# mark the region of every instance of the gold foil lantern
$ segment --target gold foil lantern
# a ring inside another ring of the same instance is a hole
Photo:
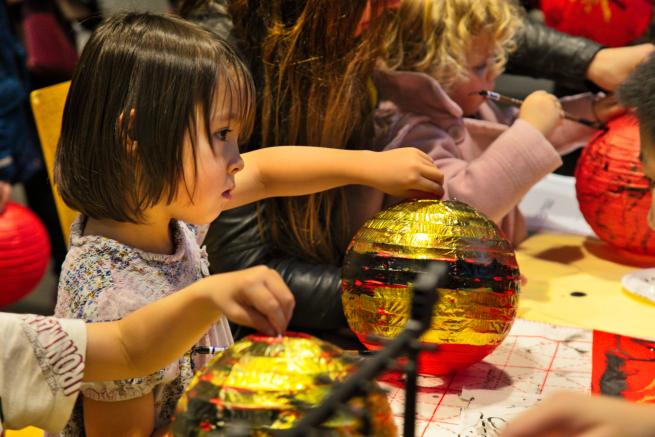
[[[371,350],[382,347],[366,337],[370,334],[390,340],[404,328],[410,313],[413,283],[418,273],[425,271],[428,263],[437,261],[448,265],[448,288],[439,289],[439,300],[435,308],[431,327],[421,338],[421,342],[438,345],[437,351],[421,353],[418,372],[436,375],[449,373],[466,367],[481,360],[495,349],[507,335],[515,319],[519,292],[520,276],[513,248],[493,222],[470,206],[456,201],[419,200],[402,203],[382,211],[363,225],[350,243],[343,266],[342,297],[344,311],[350,327],[362,342]]]
[[[256,436],[272,435],[273,431],[292,428],[307,409],[318,405],[329,392],[333,384],[343,380],[355,370],[356,357],[331,344],[305,334],[289,333],[279,338],[256,335],[247,336],[213,358],[204,369],[198,372],[178,402],[176,414],[171,428],[174,436],[194,436],[203,437],[225,435],[230,431],[246,429],[248,434]],[[378,390],[363,397],[353,399],[351,406],[368,412],[373,435],[397,436],[389,403],[384,393]],[[320,436],[359,436],[364,421],[342,411],[322,425]]]

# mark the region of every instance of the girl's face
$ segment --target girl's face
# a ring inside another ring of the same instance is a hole
[[[483,48],[484,46],[483,42],[478,40],[472,44],[471,55],[467,57],[469,62],[466,73],[466,77],[458,80],[454,85],[449,95],[462,109],[465,116],[471,116],[476,114],[480,106],[485,99],[477,93],[482,90],[493,90],[498,73],[496,66],[496,56],[493,50]]]
[[[194,178],[194,160],[191,141],[187,138],[184,145],[185,149],[184,168],[187,184],[179,183],[175,200],[169,205],[171,216],[185,222],[198,225],[211,223],[225,207],[235,186],[235,174],[243,169],[244,163],[239,152],[238,142],[241,126],[235,115],[230,113],[230,105],[226,105],[220,91],[214,102],[214,114],[210,123],[211,137],[207,138],[203,119],[199,116],[196,128],[196,163],[197,173]]]

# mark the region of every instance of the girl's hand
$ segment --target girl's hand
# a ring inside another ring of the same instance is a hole
[[[370,181],[369,185],[387,194],[397,197],[425,197],[426,193],[430,197],[442,197],[444,175],[435,165],[432,158],[417,148],[411,147],[403,147],[382,152],[374,152],[365,170],[368,174],[366,179]]]
[[[549,136],[554,130],[560,122],[563,117],[563,112],[559,101],[557,97],[544,91],[537,91],[530,94],[524,101],[520,108],[519,114],[518,118],[529,123],[538,130],[545,136]]]
[[[594,101],[592,105],[594,115],[597,120],[601,122],[606,122],[612,118],[621,114],[625,112],[625,108],[620,105],[617,98],[615,94],[611,94],[600,98]]]
[[[202,287],[206,289],[221,312],[230,320],[241,325],[251,327],[272,336],[284,333],[292,314],[296,301],[287,286],[277,272],[265,266],[257,266],[245,270],[215,275],[202,279]]]
[[[600,396],[591,396],[578,393],[570,393],[562,392],[551,396],[535,407],[510,422],[502,437],[529,437],[538,436],[561,437],[612,437],[616,436],[627,437],[650,437],[655,436],[655,406],[644,404],[634,404],[623,400]]]

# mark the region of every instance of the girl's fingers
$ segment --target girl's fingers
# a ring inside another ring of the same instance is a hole
[[[415,193],[423,193],[424,195],[418,197],[426,197],[425,194],[427,193],[431,195],[428,197],[442,197],[444,193],[442,185],[424,177],[419,181],[419,182],[413,189],[408,191],[409,198],[414,196],[409,195]]]
[[[279,274],[275,271],[271,270],[272,273],[265,279],[266,286],[275,299],[277,300],[286,321],[285,328],[292,316],[295,305],[295,300],[291,292],[286,284]]]
[[[444,173],[440,170],[431,162],[426,166],[422,170],[423,176],[431,180],[440,184],[444,183]]]
[[[242,325],[250,327],[269,336],[273,336],[277,335],[277,331],[265,317],[257,310],[247,305],[237,305],[231,309],[229,316],[230,319]]]
[[[277,299],[272,296],[270,290],[262,283],[259,284],[247,290],[250,297],[250,306],[257,310],[264,317],[265,317],[275,330],[275,334],[281,334],[286,330],[287,322],[286,317]]]

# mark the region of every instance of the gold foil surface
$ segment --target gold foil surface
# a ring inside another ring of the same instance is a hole
[[[449,287],[439,290],[439,300],[435,308],[431,327],[421,339],[428,343],[482,346],[499,345],[509,332],[516,314],[520,280],[517,262],[511,245],[492,221],[466,204],[455,201],[419,200],[402,203],[380,212],[360,229],[349,246],[343,267],[342,298],[345,315],[352,330],[363,340],[368,333],[393,339],[403,328],[409,317],[413,282],[417,274],[425,269],[428,262],[437,261],[447,264],[449,273]]]
[[[280,338],[253,335],[246,337],[212,359],[203,370],[197,373],[179,401],[172,428],[174,436],[219,436],[238,422],[247,424],[253,435],[269,435],[271,430],[291,428],[302,416],[304,410],[318,405],[328,393],[334,383],[343,380],[356,369],[354,363],[356,359],[335,346],[308,335],[300,334],[290,334]],[[357,398],[352,401],[352,406],[365,408],[370,412],[375,435],[396,436],[396,430],[386,396],[379,390],[363,398]],[[320,434],[339,436],[360,435],[361,421],[351,415],[341,412],[324,424]]]

